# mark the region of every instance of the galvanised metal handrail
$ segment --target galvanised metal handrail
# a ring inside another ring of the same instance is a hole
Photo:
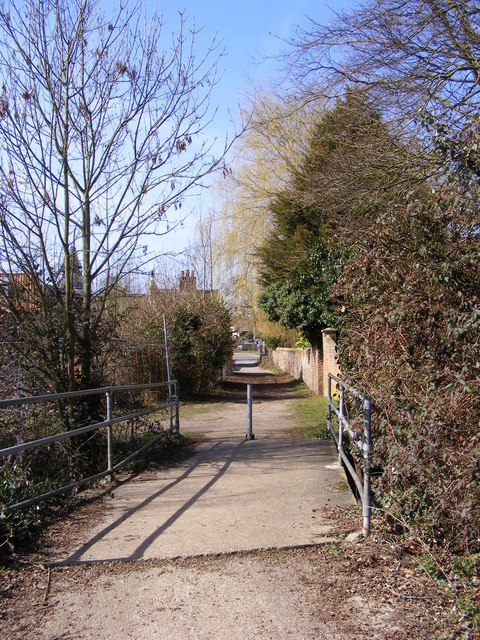
[[[158,436],[116,464],[112,465],[112,425],[153,413],[165,408],[169,408],[170,418],[170,432],[179,433],[179,424],[177,380],[149,384],[113,386],[86,390],[0,400],[0,409],[11,406],[32,404],[104,394],[106,398],[106,420],[64,432],[5,448],[0,450],[0,458],[70,438],[82,434],[97,430],[103,427],[107,427],[107,469],[101,472],[53,490],[12,505],[8,505],[1,510],[5,512],[18,510],[112,474],[158,441],[163,435]],[[145,409],[119,416],[112,417],[112,397],[114,393],[121,391],[134,391],[146,389],[156,389],[168,386],[168,401]]]
[[[335,440],[338,452],[338,464],[343,463],[351,474],[359,493],[362,502],[363,512],[363,536],[368,537],[370,530],[371,502],[370,477],[370,470],[371,462],[370,458],[371,446],[371,397],[355,389],[333,374],[328,373],[328,404],[327,425]],[[345,416],[345,392],[349,393],[359,399],[363,404],[363,436],[358,433]],[[358,449],[362,452],[363,460],[363,482],[348,458],[343,448],[343,437],[345,430]],[[334,404],[332,397],[332,380],[338,384],[339,390],[339,407]],[[332,425],[332,411],[338,417],[338,436]]]

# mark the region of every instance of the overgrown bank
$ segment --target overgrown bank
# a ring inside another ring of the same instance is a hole
[[[328,322],[339,329],[339,365],[347,381],[372,395],[375,405],[373,464],[377,471],[374,487],[378,507],[386,510],[395,523],[395,528],[413,532],[434,548],[450,549],[454,553],[477,553],[480,549],[476,523],[480,522],[480,435],[478,419],[480,408],[479,332],[480,326],[480,285],[477,207],[474,198],[478,188],[476,174],[467,177],[460,167],[452,168],[448,180],[433,193],[427,192],[408,170],[403,176],[413,189],[407,198],[403,185],[389,204],[380,199],[365,210],[364,195],[353,196],[347,213],[306,202],[314,188],[341,160],[346,167],[350,161],[352,134],[346,144],[343,135],[348,114],[362,123],[361,146],[369,135],[373,145],[379,125],[376,114],[362,101],[351,95],[326,116],[311,141],[311,151],[300,178],[296,177],[289,193],[278,195],[271,206],[276,225],[261,254],[265,287],[260,303],[270,319],[296,329],[318,344],[320,331]],[[381,175],[377,174],[377,190],[387,191]],[[377,149],[377,161],[381,163],[382,148]]]

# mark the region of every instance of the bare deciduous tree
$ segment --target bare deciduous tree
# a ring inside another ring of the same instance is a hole
[[[221,258],[221,250],[217,230],[217,221],[213,209],[209,209],[206,214],[200,213],[194,229],[194,238],[186,253],[187,268],[193,267],[196,277],[198,287],[205,292],[218,289],[221,282],[220,264]]]
[[[107,295],[125,273],[148,263],[147,245],[150,235],[168,233],[167,211],[179,210],[185,193],[221,164],[221,159],[213,157],[212,142],[205,139],[205,128],[211,118],[210,99],[219,54],[215,41],[199,58],[196,53],[196,31],[180,13],[178,34],[167,34],[160,15],[143,13],[142,4],[122,4],[110,20],[102,14],[95,0],[28,0],[21,4],[0,4],[0,243],[1,271],[27,273],[35,293],[35,307],[17,319],[29,323],[27,333],[65,353],[64,361],[51,351],[43,364],[43,373],[57,390],[76,387],[81,371],[81,385],[87,388],[95,379],[95,356]],[[19,315],[19,302],[5,295],[3,304]],[[56,317],[58,332],[51,331],[52,317]],[[37,353],[32,366],[42,369]]]
[[[426,114],[452,126],[461,127],[472,114],[472,104],[478,107],[480,92],[480,9],[474,0],[371,0],[355,11],[339,13],[336,20],[326,26],[312,21],[309,29],[299,31],[288,61],[295,81],[306,83],[317,96],[319,91],[334,96],[346,86],[355,86],[357,90],[364,89],[395,118],[422,121]]]

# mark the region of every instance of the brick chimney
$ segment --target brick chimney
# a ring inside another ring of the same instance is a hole
[[[181,292],[186,291],[196,291],[197,288],[196,283],[196,278],[192,269],[191,273],[189,269],[181,272],[179,280],[179,289]]]

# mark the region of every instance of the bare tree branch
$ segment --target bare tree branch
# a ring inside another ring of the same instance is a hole
[[[163,19],[155,13],[147,16],[141,3],[122,5],[110,19],[100,12],[96,0],[29,0],[23,6],[0,4],[0,206],[3,270],[27,272],[53,293],[61,317],[68,355],[67,377],[69,386],[75,386],[75,365],[81,359],[82,385],[91,384],[96,336],[105,308],[105,297],[122,276],[152,259],[144,253],[145,237],[167,233],[169,212],[181,207],[185,194],[221,165],[226,146],[218,158],[213,154],[214,141],[207,138],[205,129],[215,114],[210,108],[211,91],[216,82],[216,62],[222,53],[215,42],[197,58],[195,24],[190,25],[180,13],[178,33],[171,38],[163,30]]]

